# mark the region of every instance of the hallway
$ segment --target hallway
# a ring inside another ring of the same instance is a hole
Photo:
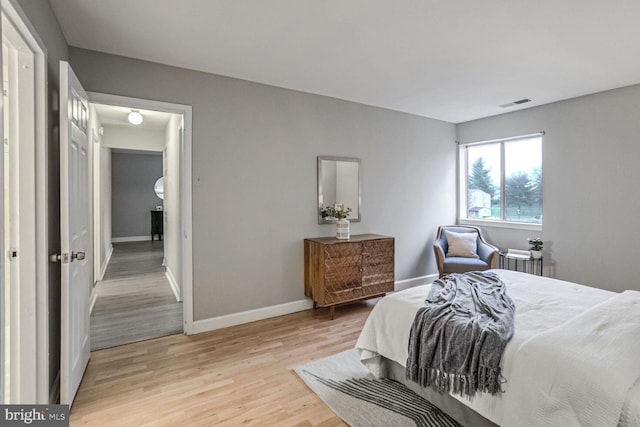
[[[97,350],[183,332],[183,304],[178,302],[165,275],[162,264],[164,243],[160,241],[142,241],[138,242],[113,243],[114,250],[103,280],[97,283],[95,290],[97,296],[95,305],[91,315],[91,351]]]

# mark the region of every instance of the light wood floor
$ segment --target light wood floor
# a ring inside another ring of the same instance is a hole
[[[166,277],[162,266],[163,252],[163,242],[157,241],[114,243],[114,251],[106,271],[104,280],[97,283],[95,290],[97,297],[91,316],[91,350],[101,349],[183,332],[182,304],[178,303]]]
[[[242,425],[265,426],[342,426],[346,425],[291,371],[295,366],[353,348],[375,300],[337,308],[335,321],[329,319],[328,309],[311,310],[192,336],[176,335],[93,352],[70,415],[71,426],[237,426]]]

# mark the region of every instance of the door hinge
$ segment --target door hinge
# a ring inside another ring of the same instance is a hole
[[[17,250],[13,249],[11,249],[7,251],[7,256],[10,261],[16,258],[17,258],[18,254]]]

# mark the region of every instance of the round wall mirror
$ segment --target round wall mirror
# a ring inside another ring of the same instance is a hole
[[[164,198],[164,190],[163,177],[159,177],[156,181],[154,185],[154,191],[157,196],[158,197],[163,200]]]

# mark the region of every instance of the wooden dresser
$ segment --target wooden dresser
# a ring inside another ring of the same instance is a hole
[[[323,238],[309,238],[304,240],[305,272],[305,295],[313,299],[315,308],[317,304],[330,307],[330,315],[333,320],[335,306],[343,304],[381,296],[394,290],[394,238],[375,234],[364,234],[362,235],[352,235],[349,240],[339,240],[333,237]]]

